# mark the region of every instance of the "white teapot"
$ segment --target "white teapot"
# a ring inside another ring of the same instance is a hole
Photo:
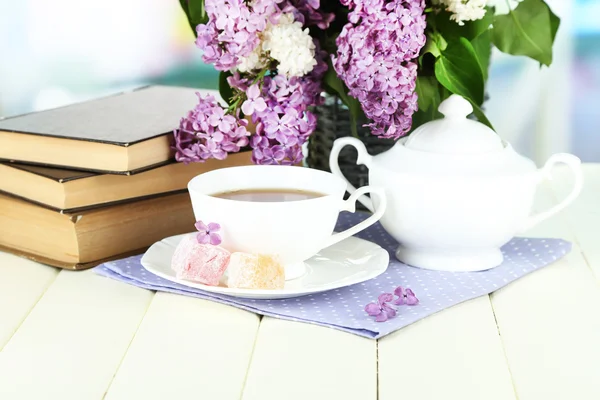
[[[357,163],[369,167],[369,184],[385,188],[387,200],[387,209],[380,221],[385,230],[400,243],[395,256],[406,264],[427,269],[453,271],[477,271],[492,268],[502,263],[503,257],[500,248],[513,237],[562,210],[579,195],[583,184],[580,160],[573,155],[561,153],[551,156],[543,168],[538,169],[532,161],[520,155],[491,129],[481,123],[465,118],[473,111],[471,104],[461,96],[453,95],[439,105],[439,111],[446,117],[425,124],[418,128],[408,137],[397,142],[392,149],[376,156],[369,155],[363,143],[353,137],[345,137],[335,141],[330,157],[331,172],[343,178],[337,158],[343,146],[352,145],[358,152]],[[530,215],[537,186],[543,179],[550,178],[551,168],[558,163],[563,163],[570,167],[574,177],[574,185],[570,194],[559,204],[540,214]],[[372,201],[364,195],[360,201],[372,211],[377,208],[378,199],[374,196]],[[348,181],[348,191],[352,193],[356,190]]]

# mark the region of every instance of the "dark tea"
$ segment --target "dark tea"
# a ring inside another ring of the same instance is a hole
[[[213,197],[233,200],[255,202],[283,202],[304,200],[316,198],[324,196],[324,194],[305,190],[285,189],[245,189],[241,190],[238,190],[223,192],[211,195]]]

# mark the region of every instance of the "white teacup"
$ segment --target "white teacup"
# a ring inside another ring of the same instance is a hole
[[[208,172],[195,177],[189,182],[188,187],[196,220],[207,224],[218,223],[220,227],[221,246],[232,252],[236,251],[251,253],[278,254],[284,265],[287,280],[296,278],[305,273],[304,262],[322,249],[341,241],[372,225],[382,217],[386,207],[385,193],[382,189],[368,186],[360,187],[347,201],[342,200],[346,189],[346,182],[333,174],[303,167],[283,166],[257,166],[228,167]],[[296,190],[319,193],[323,196],[303,200],[266,202],[233,200],[213,196],[222,193],[249,189],[264,190]],[[378,207],[370,217],[349,229],[339,233],[333,232],[340,211],[355,212],[355,201],[366,192],[378,196]]]

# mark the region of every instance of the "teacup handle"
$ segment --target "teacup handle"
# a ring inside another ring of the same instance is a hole
[[[540,171],[542,179],[552,180],[552,169],[556,164],[561,163],[566,164],[570,169],[574,178],[574,184],[572,190],[566,198],[558,204],[548,210],[529,217],[521,230],[521,233],[533,227],[544,220],[546,220],[565,208],[577,198],[581,191],[583,186],[583,175],[581,167],[581,162],[579,158],[573,155],[565,153],[559,153],[551,156]]]
[[[357,190],[348,180],[343,174],[339,166],[338,161],[339,155],[343,147],[350,145],[354,147],[358,152],[357,165],[363,164],[369,167],[372,156],[367,151],[364,143],[357,139],[352,137],[345,137],[336,140],[334,143],[331,151],[329,160],[330,168],[333,174],[345,180],[347,184],[347,190],[350,194],[354,194]],[[357,199],[359,201],[368,209],[372,212],[374,212],[373,202],[367,197],[363,196]]]
[[[367,193],[375,194],[379,199],[379,203],[376,211],[374,211],[372,215],[365,220],[346,230],[335,234],[328,238],[326,242],[322,248],[326,248],[350,237],[376,223],[383,215],[387,205],[387,201],[384,190],[381,188],[370,186],[365,186],[354,191],[350,197],[341,204],[340,211],[348,211],[354,213],[356,210],[356,202],[360,196],[362,196]]]

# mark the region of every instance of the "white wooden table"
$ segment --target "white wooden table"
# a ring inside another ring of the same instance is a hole
[[[0,252],[0,400],[188,399],[299,400],[338,399],[351,400],[432,399],[463,400],[600,399],[600,214],[600,165],[585,165],[586,183],[582,196],[566,211],[532,230],[529,236],[562,237],[575,243],[569,256],[490,295],[468,301],[418,322],[380,340],[370,340],[328,328],[258,316],[239,309],[189,297],[148,291],[95,275],[92,271],[76,272],[58,270]],[[556,180],[539,191],[536,208],[546,208],[569,190],[566,171],[558,170]]]

